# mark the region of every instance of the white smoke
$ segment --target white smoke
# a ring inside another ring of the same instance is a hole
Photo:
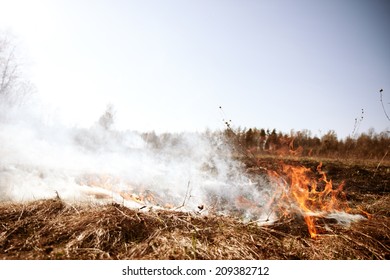
[[[159,135],[152,133],[146,134],[130,131],[118,131],[113,128],[112,112],[110,108],[89,128],[76,128],[63,125],[51,118],[43,117],[39,106],[30,103],[19,106],[9,106],[0,103],[0,201],[13,201],[22,202],[58,196],[70,203],[88,202],[93,204],[106,203],[119,203],[129,207],[140,208],[165,208],[233,215],[248,221],[254,220],[261,224],[271,224],[278,219],[277,205],[279,197],[275,191],[277,187],[260,176],[250,176],[239,161],[233,159],[230,147],[220,133],[183,133]],[[341,212],[333,213],[312,213],[314,217],[318,215],[337,220],[340,224],[348,226],[350,222],[364,218],[359,215],[352,215]]]
[[[220,136],[197,133],[185,133],[147,136],[131,131],[117,131],[112,126],[112,117],[109,110],[90,128],[72,128],[53,121],[46,121],[36,110],[23,106],[8,108],[2,106],[0,116],[0,200],[25,201],[43,198],[52,198],[58,194],[62,199],[72,202],[88,201],[95,202],[111,202],[122,203],[131,207],[139,207],[143,204],[164,207],[168,205],[182,209],[192,210],[217,211],[221,213],[239,213],[250,219],[259,214],[243,210],[237,203],[237,197],[243,197],[248,200],[257,202],[255,208],[261,209],[269,198],[269,190],[261,189],[258,179],[250,178],[244,171],[240,163],[232,159],[229,147]],[[142,199],[150,193],[154,199]]]

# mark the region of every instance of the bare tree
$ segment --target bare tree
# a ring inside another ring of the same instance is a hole
[[[16,57],[16,48],[11,42],[8,37],[0,34],[0,102],[5,102],[11,105],[18,104],[27,93],[31,92],[32,87],[27,80],[23,79],[19,64]]]
[[[115,116],[115,112],[114,108],[112,104],[108,104],[105,111],[101,117],[100,117],[98,122],[100,126],[106,130],[110,130],[110,129],[114,123]]]

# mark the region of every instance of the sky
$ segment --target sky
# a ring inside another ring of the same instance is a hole
[[[237,1],[199,0],[134,1],[112,0],[77,1],[73,0],[30,1],[26,0],[0,0],[0,31],[11,35],[20,55],[26,75],[36,88],[35,93],[45,105],[47,118],[53,117],[70,126],[91,126],[98,120],[110,103],[115,110],[115,125],[117,129],[164,132],[219,130],[225,129],[223,119],[232,120],[233,128],[267,128],[288,133],[292,130],[308,129],[315,135],[320,136],[333,129],[340,138],[353,134],[355,119],[360,119],[362,108],[365,114],[358,128],[360,133],[372,128],[377,132],[389,130],[390,124],[382,108],[379,91],[383,88],[383,104],[390,114],[390,0],[330,0],[324,1],[302,0],[293,1],[283,0],[264,1],[244,0]]]

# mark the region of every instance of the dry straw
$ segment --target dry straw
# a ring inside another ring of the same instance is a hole
[[[390,259],[390,222],[388,206],[390,201],[388,197],[379,199],[371,196],[366,198],[368,203],[366,209],[375,212],[372,218],[365,221],[353,224],[347,229],[325,220],[321,222],[327,233],[316,239],[311,239],[301,217],[291,217],[271,226],[263,227],[253,223],[246,224],[231,217],[213,215],[203,216],[196,213],[173,211],[150,211],[144,212],[127,208],[117,204],[100,206],[82,205],[76,206],[67,204],[59,198],[31,202],[22,204],[4,203],[0,205],[0,259],[7,259]]]

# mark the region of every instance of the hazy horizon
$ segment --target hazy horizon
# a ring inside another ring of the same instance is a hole
[[[23,61],[22,67],[27,77],[36,86],[36,97],[43,105],[46,117],[70,126],[91,127],[104,112],[107,104],[112,104],[116,112],[116,129],[125,130],[168,132],[216,130],[225,129],[223,119],[232,120],[233,127],[275,129],[284,133],[306,129],[319,136],[333,129],[341,139],[352,134],[363,109],[363,120],[359,122],[358,133],[367,132],[371,127],[377,132],[388,131],[390,124],[383,111],[378,90],[383,89],[383,105],[390,112],[390,16],[390,4],[386,1],[212,1],[59,1],[43,1],[3,0],[0,4],[0,29],[13,35]]]

